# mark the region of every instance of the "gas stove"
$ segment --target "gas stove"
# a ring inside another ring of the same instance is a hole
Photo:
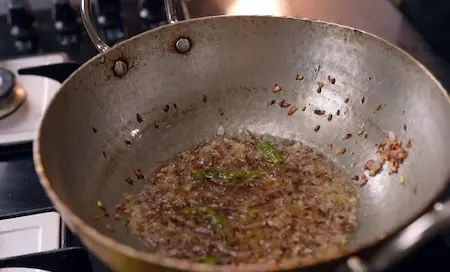
[[[60,82],[45,77],[30,75],[21,75],[19,72],[30,67],[59,64],[68,60],[66,53],[53,53],[5,60],[0,62],[0,267],[27,267],[40,268],[50,271],[93,271],[87,250],[75,246],[77,242],[63,224],[59,215],[53,208],[40,186],[34,171],[31,156],[31,143],[35,137],[45,110],[54,95],[60,87]],[[31,271],[24,268],[6,268],[0,271],[10,272]],[[31,269],[32,272],[45,270]]]
[[[82,243],[67,228],[40,185],[34,169],[32,157],[32,140],[36,137],[38,128],[44,112],[52,98],[57,92],[66,75],[65,67],[72,71],[77,65],[69,65],[75,63],[81,64],[92,57],[97,53],[83,29],[79,17],[79,1],[57,0],[0,0],[0,272],[40,271],[83,272],[97,271],[102,272],[111,271],[86,249]],[[165,23],[162,0],[125,1],[126,5],[117,0],[96,1],[95,15],[97,19],[102,18],[101,32],[111,37],[105,37],[110,45],[117,42],[117,37],[127,38],[138,33]],[[27,68],[62,64],[50,72],[56,80],[34,75],[25,75]]]
[[[72,1],[72,6],[65,0],[48,0],[30,1],[28,6],[24,5],[25,1],[8,1],[0,0],[0,76],[0,272],[42,271],[92,271],[103,272],[110,271],[93,255],[84,246],[65,225],[42,189],[34,170],[31,149],[40,121],[47,106],[64,78],[64,66],[53,72],[58,80],[21,73],[28,68],[52,64],[67,64],[71,61],[81,64],[97,53],[81,27],[77,10],[79,1]],[[314,18],[346,24],[375,33],[403,47],[430,68],[446,85],[450,88],[450,65],[435,54],[394,8],[382,1],[341,0],[339,4],[331,0],[319,0],[295,10],[293,16]],[[125,38],[165,23],[162,0],[123,0],[97,0],[96,16],[104,33],[111,33],[106,37],[110,44],[117,42],[117,36]],[[449,235],[444,231],[442,235],[428,243],[391,271],[450,271],[450,248],[447,242]],[[248,13],[243,4],[227,7],[230,3],[247,1],[234,1],[190,0],[182,6],[185,18],[231,12]],[[359,10],[352,13],[333,12],[344,5]],[[274,11],[264,9],[264,3],[276,3],[268,0],[261,0],[261,9],[264,13]],[[3,2],[14,3],[5,10],[1,9]],[[285,5],[292,3],[296,5],[301,1],[286,1]],[[441,198],[450,198],[449,189]],[[119,4],[126,1],[126,5]],[[28,270],[22,267],[33,268]]]
[[[0,145],[4,146],[7,145],[29,142],[33,140],[46,107],[53,96],[59,88],[60,83],[50,79],[42,77],[26,75],[18,75],[18,70],[29,67],[59,63],[66,61],[68,56],[64,53],[57,53],[38,56],[33,56],[22,58],[0,61]]]

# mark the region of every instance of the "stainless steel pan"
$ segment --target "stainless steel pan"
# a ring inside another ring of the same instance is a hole
[[[450,149],[447,145],[450,138],[450,128],[447,124],[450,113],[449,97],[438,81],[419,63],[406,53],[382,39],[352,28],[314,20],[257,16],[214,17],[177,22],[170,0],[165,1],[170,25],[141,34],[110,48],[100,39],[90,18],[90,0],[82,3],[84,23],[91,38],[101,53],[83,65],[66,80],[48,108],[34,147],[35,164],[43,186],[68,225],[78,234],[86,245],[111,267],[118,271],[170,271],[174,270],[219,271],[262,271],[297,268],[324,269],[344,261],[347,256],[356,255],[398,231],[420,215],[444,188],[450,175]],[[246,265],[238,268],[201,264],[161,257],[145,251],[145,247],[120,224],[109,218],[95,219],[99,199],[109,209],[124,201],[124,193],[138,193],[143,184],[128,185],[123,179],[139,167],[148,176],[161,161],[203,140],[211,139],[220,125],[224,127],[226,135],[234,135],[243,129],[253,132],[303,141],[320,149],[349,174],[359,174],[365,160],[376,152],[375,144],[382,139],[387,131],[392,131],[402,140],[412,139],[413,146],[398,175],[389,175],[385,172],[370,180],[366,186],[358,188],[360,225],[347,252],[309,263],[299,263],[294,260],[276,267],[265,265]],[[389,255],[374,259],[372,269],[383,269],[416,245],[424,233],[431,234],[439,224],[448,221],[449,208],[437,204],[437,210],[416,222],[387,247]],[[300,108],[306,104],[307,110],[289,117],[283,109],[267,105],[273,99],[286,99]],[[368,138],[342,142],[340,138],[346,131],[355,133],[362,128],[368,133]],[[330,112],[342,111],[331,122],[314,114],[311,110],[317,107]],[[328,143],[348,149],[344,156],[337,156],[325,148]],[[336,84],[326,84],[319,95],[316,91],[318,80],[327,83],[328,74],[336,78]],[[353,270],[367,268],[353,258],[348,263]],[[104,224],[115,224],[116,233],[108,233]],[[271,91],[273,84],[279,84],[283,90],[276,94]],[[295,81],[296,74],[304,75],[304,81]],[[223,108],[224,116],[218,114],[218,107]],[[380,111],[375,110],[377,104],[384,105]],[[400,176],[407,178],[403,185],[400,181]],[[322,126],[318,132],[313,129],[318,125]],[[206,104],[201,98],[207,95]]]

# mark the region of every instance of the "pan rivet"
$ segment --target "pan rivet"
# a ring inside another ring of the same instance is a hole
[[[124,76],[127,72],[128,68],[126,63],[120,60],[119,60],[115,62],[114,67],[114,72],[116,76],[120,77]]]
[[[190,50],[191,46],[191,44],[189,40],[185,38],[181,38],[177,40],[175,44],[176,50],[180,53],[186,53]]]

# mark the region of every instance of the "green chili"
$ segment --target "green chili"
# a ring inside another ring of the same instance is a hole
[[[209,256],[207,256],[202,258],[198,261],[201,263],[208,264],[215,264],[217,263],[217,259],[215,257]]]
[[[262,154],[271,162],[275,164],[279,164],[283,162],[283,153],[278,150],[270,143],[266,141],[260,141],[257,145],[258,151]]]
[[[189,207],[181,210],[181,213],[185,215],[195,214],[196,213],[200,213],[204,214],[208,217],[210,218],[211,222],[212,225],[216,227],[220,228],[224,227],[225,219],[217,213],[214,209],[207,207]]]

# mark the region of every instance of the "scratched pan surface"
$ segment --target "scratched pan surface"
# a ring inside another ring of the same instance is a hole
[[[211,266],[157,257],[145,251],[140,242],[129,234],[124,226],[110,217],[94,220],[99,211],[95,204],[99,199],[112,214],[115,205],[123,202],[125,192],[138,193],[143,183],[137,180],[133,187],[124,181],[138,167],[148,177],[161,162],[198,143],[214,137],[219,126],[224,126],[226,136],[236,135],[242,130],[302,141],[320,149],[350,175],[361,174],[362,165],[376,150],[375,144],[381,140],[387,131],[393,131],[401,141],[412,139],[413,147],[397,175],[389,176],[386,171],[374,178],[364,187],[356,189],[359,199],[359,229],[352,239],[350,253],[380,240],[415,218],[442,190],[450,174],[450,149],[447,144],[450,137],[450,126],[446,126],[450,113],[448,96],[437,81],[417,62],[400,50],[378,38],[360,31],[328,23],[297,19],[266,17],[214,17],[183,22],[161,28],[136,36],[85,64],[65,82],[46,113],[35,148],[36,166],[43,185],[68,224],[96,254],[118,271],[132,271],[178,269],[211,270]],[[174,42],[181,36],[189,38],[193,45],[188,54],[178,54],[173,47]],[[131,68],[123,78],[116,77],[111,69],[117,59],[125,60]],[[286,110],[276,104],[283,99],[300,109],[290,117]],[[343,156],[337,156],[325,147],[329,143],[348,150]],[[315,108],[334,114],[332,120],[313,114]],[[292,262],[281,265],[282,269],[313,265]],[[241,267],[245,269],[271,270],[275,268],[261,265]],[[105,224],[112,224],[117,231],[111,234],[105,230]],[[355,135],[362,127],[367,133],[367,139]],[[355,136],[343,142],[340,136],[349,132]],[[325,84],[320,94],[316,92],[318,80]],[[275,83],[283,89],[276,94],[271,91]],[[337,79],[334,85],[327,80],[328,74]],[[305,76],[303,81],[294,80],[297,74]],[[405,176],[406,184],[399,183],[400,176]],[[384,105],[379,111],[374,111],[378,104]],[[234,269],[224,266],[215,270]],[[313,131],[318,124],[321,130]],[[278,101],[273,105],[268,104],[273,100]]]

